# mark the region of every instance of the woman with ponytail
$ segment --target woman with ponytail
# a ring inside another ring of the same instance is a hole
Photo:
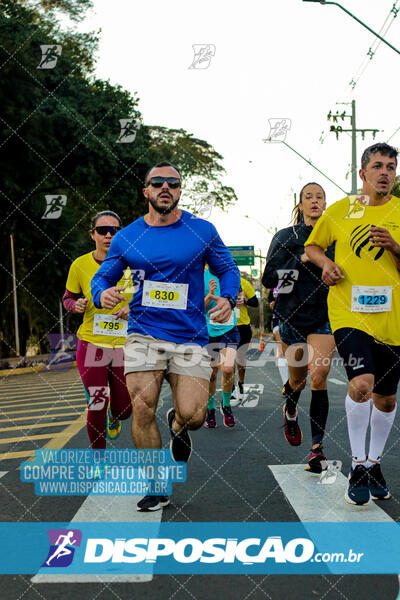
[[[315,224],[326,208],[325,192],[319,184],[312,182],[305,185],[300,192],[300,200],[293,212],[293,226],[278,231],[271,242],[262,281],[264,286],[269,289],[278,287],[279,291],[273,311],[279,318],[279,331],[289,370],[289,378],[283,389],[285,404],[283,408],[284,420],[284,436],[291,446],[300,446],[303,437],[298,421],[298,412],[297,405],[300,395],[306,384],[309,364],[310,370],[311,401],[309,413],[311,426],[312,445],[306,470],[317,473],[327,468],[327,460],[324,454],[322,445],[328,413],[327,377],[330,369],[335,344],[328,318],[327,303],[328,288],[321,280],[321,270],[309,261],[305,253],[304,245]],[[334,247],[330,246],[325,254],[333,259]]]

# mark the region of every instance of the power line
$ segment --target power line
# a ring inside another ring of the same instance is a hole
[[[317,167],[313,164],[311,160],[307,159],[303,156],[286,142],[287,141],[282,141],[282,143],[294,152],[301,158],[316,170],[344,193],[347,195],[347,192],[327,175]]]
[[[343,93],[346,97],[350,97],[349,85],[353,90],[356,85],[373,59],[378,48],[381,45],[382,41],[377,38],[375,38],[367,53],[366,57],[364,58],[355,75],[343,91]],[[397,0],[393,5],[379,31],[379,35],[385,35],[388,31],[400,11],[400,0]],[[319,141],[322,145],[326,139],[329,131],[322,130],[320,136]],[[400,129],[400,125],[387,141],[388,142]]]
[[[368,51],[366,56],[363,60],[358,69],[355,76],[350,80],[349,85],[353,90],[362,76],[374,57],[375,54],[382,42],[382,40],[375,38]],[[390,28],[398,14],[400,10],[399,3],[400,5],[400,0],[396,0],[391,9],[379,31],[379,35],[384,37]]]
[[[387,143],[393,138],[400,129],[400,126],[399,126],[392,135],[388,138]]]

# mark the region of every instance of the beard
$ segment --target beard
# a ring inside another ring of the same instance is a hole
[[[154,199],[149,197],[148,199],[150,203],[156,212],[157,212],[161,215],[167,215],[171,213],[177,205],[179,201],[179,198],[172,203],[169,207],[162,207],[157,204],[157,200]]]
[[[376,192],[377,196],[384,197],[388,194],[388,191],[378,190]]]

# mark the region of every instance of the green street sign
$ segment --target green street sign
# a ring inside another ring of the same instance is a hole
[[[234,258],[236,261],[238,266],[254,266],[254,256],[240,256],[238,257],[234,256]]]
[[[239,266],[254,266],[255,262],[254,253],[254,246],[228,246],[233,258],[234,258]]]

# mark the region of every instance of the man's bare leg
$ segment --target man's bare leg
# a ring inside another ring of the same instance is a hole
[[[170,373],[169,378],[172,391],[175,411],[175,419],[172,426],[173,430],[179,434],[182,429],[195,430],[201,427],[204,421],[207,407],[209,392],[209,381],[203,378],[181,375]]]
[[[208,400],[209,388],[209,381],[205,379],[186,375],[169,374],[169,379],[173,393],[174,409],[170,409],[167,414],[167,419],[171,434],[171,438],[170,447],[173,459],[177,461],[187,462],[190,458],[192,451],[192,442],[188,430],[194,430],[200,428],[205,419]]]
[[[146,371],[130,373],[126,375],[126,381],[128,390],[131,397],[133,409],[132,434],[136,448],[144,448],[161,449],[161,438],[155,417],[156,410],[164,376],[164,371]],[[143,497],[137,504],[137,510],[141,512],[149,512],[161,509],[169,505],[170,501],[168,496],[150,494]]]
[[[156,410],[164,376],[164,371],[146,371],[130,373],[126,375],[126,380],[127,386],[132,402],[133,409],[132,432],[133,438],[136,448],[161,448],[161,438],[155,417]]]

